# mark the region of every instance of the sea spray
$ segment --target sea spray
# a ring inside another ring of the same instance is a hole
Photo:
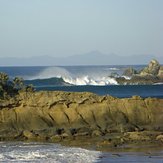
[[[105,72],[97,71],[98,72],[92,71],[86,71],[73,73],[69,71],[62,67],[49,67],[39,73],[35,76],[28,77],[25,79],[29,80],[44,79],[48,79],[50,80],[55,78],[59,78],[63,79],[64,82],[73,85],[109,85],[116,85],[118,84],[114,78],[109,76],[110,74],[109,70],[108,72],[104,71]],[[59,85],[64,85],[63,82]]]

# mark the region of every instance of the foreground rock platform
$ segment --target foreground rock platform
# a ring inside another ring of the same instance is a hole
[[[96,144],[96,146],[115,146],[132,142],[140,142],[163,143],[163,99],[149,98],[144,99],[138,96],[134,96],[131,98],[125,98],[121,99],[109,96],[98,96],[98,95],[86,92],[82,93],[46,91],[28,93],[22,92],[17,96],[8,100],[0,100],[0,141],[9,140],[23,140],[38,141],[61,142],[68,142],[73,145],[76,142],[84,142]]]

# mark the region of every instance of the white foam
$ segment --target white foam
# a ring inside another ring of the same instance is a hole
[[[25,144],[21,142],[17,143],[3,143],[7,144],[7,148],[2,148],[0,156],[0,162],[37,162],[42,163],[46,162],[63,163],[75,163],[73,162],[83,163],[87,162],[88,163],[92,163],[97,161],[101,154],[101,152],[96,151],[92,151],[80,148],[72,148],[64,147],[59,145],[53,144],[36,144],[36,146],[33,146],[33,143],[27,143]],[[0,147],[1,149],[1,144]]]
[[[109,68],[109,70],[111,70],[115,71],[120,70],[120,69],[113,67],[114,68]]]
[[[130,80],[132,78],[128,76],[124,76],[123,74],[122,78],[123,76],[126,80]]]
[[[95,78],[91,78],[88,76],[83,76],[85,77],[80,77],[79,79],[79,77],[72,79],[74,78],[69,78],[63,77],[63,80],[68,83],[70,84],[77,85],[101,85],[99,86],[106,85],[116,85],[118,84],[116,80],[114,78],[108,77],[97,78],[93,79]]]
[[[155,83],[152,85],[163,85],[163,82],[159,82],[161,83]]]
[[[10,159],[13,160],[27,160],[42,159],[47,157],[47,155],[46,154],[42,154],[38,151],[28,151],[28,149],[25,153],[25,151],[14,151],[16,150],[12,151],[6,154],[5,157],[7,157],[10,161]]]
[[[110,67],[108,68],[104,68],[105,71],[110,71],[108,70],[117,71],[121,69],[114,67]]]

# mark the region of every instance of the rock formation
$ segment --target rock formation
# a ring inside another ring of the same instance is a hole
[[[146,67],[142,70],[140,71],[140,75],[143,76],[151,75],[156,76],[157,76],[160,68],[160,65],[158,61],[154,59],[152,60],[151,60],[147,67]]]
[[[131,77],[136,74],[137,74],[137,71],[131,67],[129,68],[128,68],[124,71],[123,76],[126,76]]]
[[[161,66],[159,70],[158,75],[160,78],[163,78],[163,66]]]
[[[160,65],[159,62],[154,59],[152,60],[151,60],[149,64],[144,68],[138,72],[134,69],[130,67],[131,68],[126,69],[123,74],[125,76],[131,77],[130,78],[130,80],[127,79],[123,77],[117,77],[116,79],[119,84],[151,84],[163,82],[163,66]]]
[[[7,101],[1,100],[0,103],[0,139],[3,140],[42,140],[57,142],[66,139],[76,139],[79,137],[84,137],[92,139],[95,137],[104,137],[99,141],[103,140],[114,143],[113,139],[117,140],[116,136],[110,139],[115,133],[119,133],[121,135],[118,139],[118,142],[122,137],[126,142],[132,139],[134,133],[137,134],[137,138],[146,139],[147,134],[149,140],[154,139],[163,132],[163,99],[149,98],[144,99],[134,95],[132,98],[128,98],[120,99],[109,96],[100,96],[90,93],[80,93],[52,92],[42,91],[44,92],[21,93],[16,97]],[[155,134],[151,137],[148,135],[154,131]],[[144,131],[146,135],[142,134]]]

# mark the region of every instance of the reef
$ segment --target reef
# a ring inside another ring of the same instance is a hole
[[[16,95],[8,99],[0,99],[0,141],[9,140],[19,140],[42,141],[66,143],[74,145],[78,144],[80,145],[87,144],[95,146],[98,148],[105,147],[113,147],[131,143],[146,143],[163,144],[163,99],[151,98],[142,98],[138,96],[134,96],[131,98],[123,98],[121,99],[110,96],[98,96],[98,95],[86,92],[80,93],[52,91],[26,92],[21,91]]]

